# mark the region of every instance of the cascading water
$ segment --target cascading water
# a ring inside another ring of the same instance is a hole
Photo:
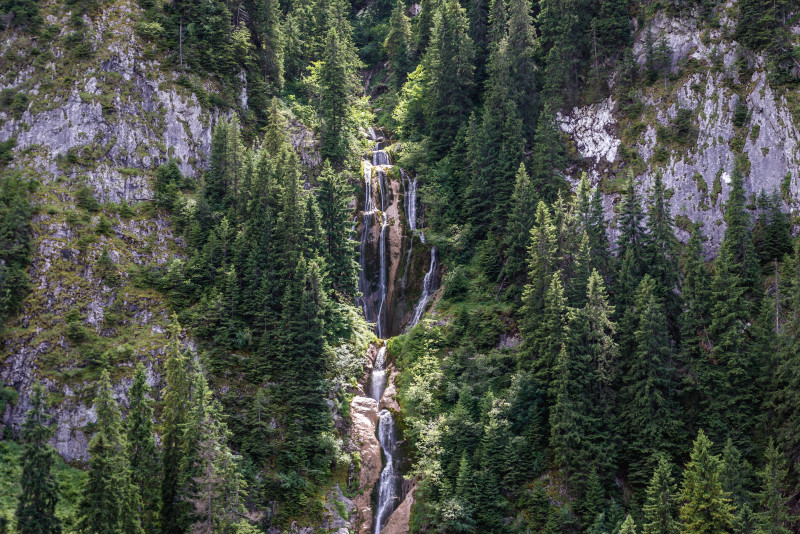
[[[393,418],[390,410],[382,409],[379,414],[378,431],[378,440],[385,456],[385,463],[378,482],[378,497],[373,530],[374,534],[379,534],[389,517],[396,508],[399,497],[397,489],[397,465],[395,453],[396,437]],[[385,360],[386,348],[382,346],[376,357],[371,377],[370,397],[377,401],[379,405],[386,386],[386,377]]]
[[[370,322],[374,321],[370,301],[367,297],[369,290],[369,283],[367,278],[366,257],[366,246],[369,239],[372,221],[375,212],[375,208],[372,196],[372,166],[368,161],[364,161],[364,172],[365,192],[362,227],[359,252],[360,250],[359,260],[360,264],[359,281],[359,289],[362,295],[360,299],[365,318]]]
[[[417,179],[400,168],[400,182],[402,186],[404,215],[411,232],[411,240],[404,240],[403,228],[399,224],[397,191],[393,188],[391,159],[386,149],[386,138],[384,132],[370,128],[368,135],[373,144],[372,155],[364,157],[364,199],[361,231],[359,288],[362,294],[361,302],[366,320],[375,323],[375,334],[382,339],[391,336],[398,311],[392,307],[402,302],[400,310],[405,311],[403,297],[409,268],[411,264],[414,236],[425,242],[420,222]],[[383,453],[384,463],[377,481],[377,502],[373,505],[372,532],[379,533],[386,525],[403,497],[399,466],[398,436],[392,412],[381,408],[381,401],[390,379],[386,359],[385,345],[377,353],[370,379],[368,395],[377,402],[379,410],[376,437]],[[422,297],[414,310],[411,327],[418,322],[435,290],[437,274],[439,269],[436,248],[431,251],[431,264],[423,282]],[[397,248],[407,245],[408,249],[399,297],[395,294],[397,278]]]
[[[425,239],[424,232],[418,230],[418,216],[417,211],[418,201],[417,197],[418,187],[417,177],[412,178],[405,170],[401,170],[401,174],[403,178],[406,195],[405,202],[405,212],[406,218],[413,235],[418,235],[422,243],[425,244]]]
[[[423,290],[409,325],[409,329],[414,327],[419,321],[425,311],[428,301],[436,289],[436,276],[438,269],[438,252],[436,247],[432,247],[431,253],[430,267],[423,280]]]

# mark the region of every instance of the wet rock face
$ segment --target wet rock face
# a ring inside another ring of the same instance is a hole
[[[723,39],[726,28],[731,30],[736,24],[723,15],[720,29],[711,29],[707,38],[701,38],[708,29],[699,27],[694,19],[671,19],[659,13],[650,23],[650,33],[656,41],[663,37],[672,50],[673,69],[681,77],[666,89],[661,79],[642,91],[643,114],[639,117],[625,118],[612,98],[595,104],[575,108],[557,116],[560,128],[570,136],[582,161],[569,171],[571,184],[576,187],[582,172],[586,171],[593,185],[600,185],[606,193],[605,205],[612,243],[617,239],[615,205],[621,198],[618,188],[601,186],[624,179],[630,170],[620,155],[624,130],[639,122],[639,133],[629,134],[627,149],[635,151],[645,163],[643,172],[637,172],[635,181],[643,196],[651,189],[655,174],[661,171],[674,218],[679,219],[678,238],[688,240],[687,222],[701,222],[707,238],[707,252],[712,256],[724,233],[724,207],[730,192],[730,178],[737,155],[744,154],[750,162],[750,174],[745,176],[745,189],[748,198],[776,190],[782,193],[785,211],[796,212],[800,207],[800,154],[797,140],[800,135],[785,97],[776,94],[767,83],[765,60],[759,56],[749,79],[741,79],[734,65],[738,44]],[[698,138],[689,146],[668,146],[657,137],[658,127],[671,128],[680,110],[687,110]],[[647,28],[637,34],[633,53],[641,65],[645,60]],[[734,112],[740,100],[746,105],[750,118],[743,127],[733,123]],[[689,58],[706,67],[681,76],[677,64]],[[665,148],[669,151],[665,161],[655,155]],[[721,68],[711,69],[715,61]]]
[[[359,487],[364,491],[353,500],[361,527],[360,532],[366,534],[370,532],[373,519],[373,515],[371,499],[372,489],[379,478],[382,467],[382,460],[380,446],[375,433],[378,417],[378,404],[374,399],[363,396],[355,396],[351,402],[350,408],[352,424],[351,429],[351,437],[358,448],[361,459],[359,478]]]

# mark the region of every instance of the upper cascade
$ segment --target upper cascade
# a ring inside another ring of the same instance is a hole
[[[373,143],[371,153],[363,158],[364,195],[361,206],[361,225],[359,233],[360,266],[359,289],[362,295],[358,301],[368,322],[375,323],[375,334],[383,340],[402,330],[403,326],[417,323],[432,293],[436,288],[434,283],[423,284],[423,303],[414,305],[406,302],[405,294],[412,261],[418,262],[412,254],[415,240],[425,244],[425,236],[420,227],[420,216],[417,177],[403,169],[395,167],[392,163],[390,145],[385,132],[371,128],[367,132],[368,139]],[[431,269],[438,269],[438,262],[431,262],[426,279],[435,281],[438,277],[431,273]]]

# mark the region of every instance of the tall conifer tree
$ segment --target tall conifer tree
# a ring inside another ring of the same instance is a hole
[[[41,384],[35,384],[30,399],[31,407],[22,426],[23,450],[21,458],[22,471],[21,482],[22,487],[16,512],[17,531],[21,534],[61,534],[61,524],[55,514],[55,510],[59,497],[58,483],[52,470],[57,458],[55,450],[47,443],[53,432],[48,420],[48,402],[45,390]]]

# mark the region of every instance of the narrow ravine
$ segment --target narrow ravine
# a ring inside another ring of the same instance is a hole
[[[416,238],[424,246],[426,237],[419,225],[417,190],[417,178],[402,168],[397,175],[387,149],[388,141],[383,131],[370,128],[367,136],[374,143],[371,155],[363,160],[364,195],[361,215],[359,288],[361,292],[359,303],[368,322],[374,323],[375,334],[381,340],[377,352],[371,349],[374,359],[366,388],[368,398],[357,398],[357,404],[362,407],[373,401],[371,416],[375,422],[375,434],[381,450],[382,462],[370,514],[363,518],[370,526],[360,531],[378,534],[384,529],[403,499],[402,481],[399,469],[401,460],[398,446],[399,438],[393,412],[386,407],[386,401],[383,397],[393,378],[392,366],[388,359],[385,341],[403,328],[410,329],[420,321],[432,296],[438,287],[438,252],[435,246],[431,248],[428,267],[420,288],[420,297],[409,313],[398,308],[396,292],[399,264],[405,263],[399,287],[406,288],[413,257],[413,245]],[[403,236],[404,230],[398,215],[404,216],[410,235]],[[398,251],[398,243],[407,248],[405,255]],[[399,210],[398,200],[402,195],[403,209]],[[397,403],[392,403],[393,410],[398,408]],[[393,518],[393,526],[398,522],[398,518]]]

